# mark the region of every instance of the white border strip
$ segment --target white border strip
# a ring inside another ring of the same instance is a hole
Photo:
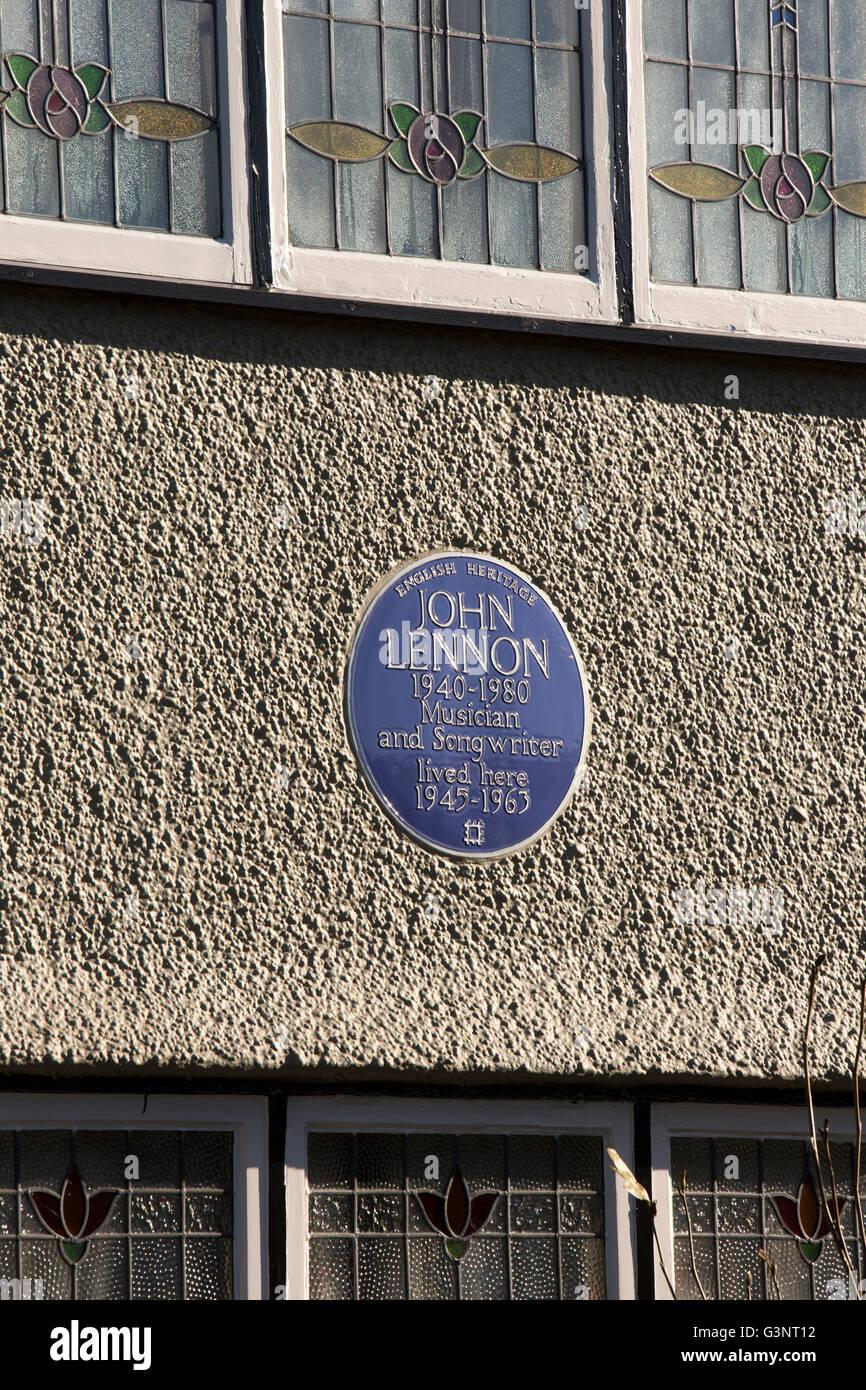
[[[266,1100],[255,1097],[140,1094],[82,1094],[46,1095],[32,1094],[0,1094],[0,1128],[55,1129],[229,1130],[234,1133],[234,1284],[236,1301],[268,1299],[267,1197],[268,1117]]]
[[[808,1111],[805,1103],[801,1106],[778,1107],[757,1105],[665,1104],[651,1107],[651,1138],[653,1197],[657,1204],[656,1226],[665,1264],[672,1279],[674,1275],[673,1192],[670,1171],[670,1142],[672,1137],[705,1137],[719,1139],[745,1137],[758,1137],[764,1139],[810,1139]],[[826,1111],[832,1117],[833,1137],[854,1138],[856,1133],[853,1110],[833,1108]],[[671,1301],[671,1295],[661,1270],[658,1251],[654,1245],[655,1297],[661,1301]],[[819,1128],[820,1096],[816,1103],[816,1122]]]
[[[591,82],[591,108],[584,111],[584,144],[588,234],[594,278],[533,270],[459,264],[418,258],[291,247],[288,219],[282,12],[278,3],[266,6],[265,62],[269,100],[271,220],[275,287],[282,291],[332,298],[511,314],[557,321],[579,319],[615,323],[618,316],[613,221],[613,172],[611,149],[610,48],[609,25],[603,4],[593,4],[589,11],[589,37],[583,57],[584,87]]]
[[[308,1229],[307,1138],[309,1131],[381,1131],[419,1133],[601,1133],[604,1145],[615,1147],[627,1164],[632,1165],[632,1107],[626,1103],[572,1103],[561,1101],[489,1101],[381,1098],[319,1097],[289,1100],[285,1151],[287,1236],[286,1299],[301,1300],[308,1298]],[[608,1299],[631,1300],[635,1299],[635,1242],[633,1202],[611,1170],[605,1153],[605,1235]]]

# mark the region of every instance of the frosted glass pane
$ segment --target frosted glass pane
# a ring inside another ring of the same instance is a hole
[[[866,7],[861,0],[834,0],[832,32],[833,48],[833,72],[837,79],[851,79],[862,81],[866,72]]]
[[[112,0],[112,35],[114,88],[117,99],[146,95],[156,97],[165,97],[162,64],[161,0]]]
[[[487,219],[487,200],[486,187],[488,175],[483,175],[470,182],[453,184],[442,190],[443,233],[442,257],[447,260],[485,263],[488,259]]]
[[[165,144],[133,138],[125,133],[117,136],[118,197],[120,220],[124,226],[169,230],[168,158]]]
[[[338,119],[353,121],[373,129],[383,130],[383,112],[378,29],[355,24],[336,23],[334,29],[336,86],[334,115]],[[337,202],[339,221],[339,244],[347,249],[370,252],[387,250],[384,195],[384,170],[382,160],[373,163],[337,166]]]
[[[536,0],[536,35],[539,42],[563,43],[575,46],[579,44],[579,13],[575,6],[564,0]]]
[[[534,140],[534,129],[532,103],[531,50],[522,46],[491,43],[488,50],[488,92],[490,145]],[[532,267],[538,265],[536,186],[489,175],[492,230],[492,260],[499,265]]]
[[[438,255],[436,190],[415,176],[390,167],[387,172],[390,203],[392,249],[396,254],[432,257]],[[385,37],[386,98],[387,102],[403,100],[420,107],[417,36],[407,31],[387,31]],[[389,123],[389,135],[394,133]]]
[[[866,88],[838,86],[835,90],[837,137],[840,141],[835,164],[835,179],[840,183],[863,177],[864,134],[866,130]],[[866,298],[866,223],[843,212],[839,212],[838,221],[839,292],[844,298]]]
[[[486,10],[487,32],[489,36],[530,39],[530,7],[529,0],[486,0]]]
[[[3,52],[20,51],[39,56],[38,22],[38,9],[36,0],[5,0],[2,9],[2,22],[0,22],[0,40]],[[4,71],[4,84],[8,76]]]
[[[651,235],[651,271],[653,279],[663,282],[689,284],[693,282],[693,274],[690,205],[686,200],[680,199],[651,182],[648,191],[649,214]]]
[[[707,115],[706,121],[695,120],[695,143],[692,148],[695,160],[720,166],[734,171],[738,169],[738,150],[736,142],[729,142],[730,129],[729,112],[736,107],[735,80],[732,73],[711,69],[698,69],[692,73],[692,88],[693,110],[697,113],[701,102]],[[712,119],[710,112],[723,112],[724,120]]]
[[[212,116],[217,115],[216,64],[216,45],[213,7],[195,0],[169,0],[166,6],[166,25],[169,83],[168,96],[171,100],[191,106]]]
[[[831,91],[829,84],[821,82],[812,82],[803,80],[800,85],[801,103],[801,120],[800,131],[801,147],[804,151],[821,150],[829,152],[831,147],[830,99]]]
[[[481,45],[476,41],[465,39],[451,38],[449,48],[451,95],[451,111],[470,109],[483,112],[483,90]],[[478,139],[483,145],[485,132],[482,124]]]
[[[647,56],[687,59],[686,0],[644,0],[644,43]]]
[[[798,17],[800,70],[802,74],[829,75],[829,49],[827,0],[814,1],[799,8]],[[861,78],[864,65],[861,57]]]
[[[538,78],[538,142],[568,151],[578,157],[582,156],[582,143],[579,58],[575,52],[540,49],[537,56]],[[586,244],[583,178],[577,173],[541,187],[541,260],[543,268],[561,272],[573,271],[575,247]]]
[[[308,120],[324,119],[330,117],[330,90],[328,24],[319,20],[286,16],[284,23],[284,59],[286,115],[288,125]]]
[[[196,141],[180,142],[170,148],[173,221],[172,229],[175,233],[216,237],[221,234],[219,136],[214,129]]]
[[[688,87],[686,69],[673,65],[651,62],[646,64],[646,86],[648,161],[650,169],[659,164],[689,159],[689,146],[677,142],[676,135],[676,111],[688,108]]]
[[[286,17],[284,21],[284,58],[286,111],[289,124],[330,117],[330,93],[328,27],[326,23],[313,19]],[[289,211],[289,240],[295,245],[326,248],[335,246],[334,215],[334,165],[288,138],[286,143],[288,184],[290,192]]]
[[[691,41],[691,59],[696,62],[719,63],[734,63],[733,5],[726,0],[689,0],[689,30]]]
[[[218,112],[216,83],[216,47],[213,7],[188,0],[169,0],[166,9],[166,29],[169,58],[168,97],[214,116]],[[173,230],[179,233],[218,236],[221,232],[219,138],[215,130],[196,140],[170,146]]]
[[[449,22],[451,31],[476,35],[480,34],[481,12],[481,0],[449,0]]]
[[[769,69],[769,28],[767,0],[739,0],[738,10],[739,55],[741,67],[764,71]]]
[[[113,166],[113,147],[111,134],[90,139],[82,137],[67,143],[63,151],[65,213],[67,220],[79,220],[112,224],[114,219]]]
[[[700,285],[740,289],[741,283],[739,260],[739,207],[736,199],[726,203],[715,205],[699,203],[695,205],[695,242],[697,250],[697,281]]]
[[[94,61],[109,65],[109,53],[105,20],[106,10],[104,0],[68,0],[72,37],[73,64],[85,61]]]
[[[57,145],[38,130],[21,128],[4,118],[8,193],[8,210],[12,212],[57,217],[60,212]]]
[[[332,0],[332,12],[337,17],[351,17],[373,19],[378,19],[379,15],[378,6],[379,0]]]
[[[413,25],[417,23],[418,8],[416,0],[382,0],[383,16],[385,23],[392,24]],[[325,10],[327,10],[327,0],[320,0]],[[304,8],[316,8],[309,6],[305,4]]]
[[[528,47],[491,43],[488,47],[488,81],[489,133],[491,144],[499,144],[512,141],[532,141],[534,137],[532,94],[531,53]]]

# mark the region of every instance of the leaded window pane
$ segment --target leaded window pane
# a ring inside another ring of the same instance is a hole
[[[860,0],[643,0],[651,268],[652,278],[659,282],[829,298],[866,299],[866,9]]]
[[[576,251],[586,245],[580,11],[560,0],[316,0],[283,0],[283,21],[290,241],[295,245],[585,274],[589,257]]]
[[[604,1299],[606,1295],[604,1228],[604,1174],[602,1138],[595,1136],[359,1132],[308,1135],[308,1212],[310,1295],[312,1299],[488,1299]]]
[[[799,1139],[671,1138],[671,1163],[674,1239],[674,1280],[678,1299],[702,1299],[698,1278],[707,1298],[729,1300],[807,1299],[816,1301],[835,1300],[848,1296],[849,1276],[822,1203],[821,1186],[808,1141]],[[831,1142],[830,1149],[843,1234],[857,1280],[863,1278],[863,1252],[858,1250],[854,1188],[855,1146],[849,1142]],[[833,1202],[831,1171],[821,1144],[821,1174],[829,1202]],[[866,1172],[861,1177],[861,1196],[866,1188]]]
[[[0,0],[0,53],[4,54],[0,124],[0,210],[7,213],[219,238],[222,231],[216,21],[217,0]]]
[[[232,1257],[233,1231],[232,1134],[212,1131],[40,1130],[0,1131],[0,1294],[1,1298],[218,1300],[233,1298]]]

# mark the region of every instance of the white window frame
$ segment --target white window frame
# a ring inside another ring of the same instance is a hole
[[[243,34],[243,0],[217,0],[215,16],[220,122],[221,184],[223,231],[220,239],[125,228],[0,212],[0,263],[35,264],[46,267],[206,283],[249,283],[251,279],[246,141],[247,108]]]
[[[285,1155],[287,1235],[286,1268],[286,1299],[303,1300],[309,1297],[307,1145],[308,1132],[350,1132],[544,1134],[601,1134],[605,1147],[614,1146],[629,1166],[632,1162],[632,1108],[627,1102],[576,1104],[562,1101],[474,1101],[468,1100],[332,1097],[289,1099]],[[635,1299],[635,1246],[634,1215],[628,1195],[612,1173],[605,1154],[605,1246],[608,1301]]]
[[[670,1169],[670,1138],[710,1138],[718,1140],[743,1138],[809,1140],[810,1136],[808,1109],[804,1101],[802,1106],[786,1106],[687,1104],[668,1104],[653,1106],[651,1112],[651,1142],[653,1181],[652,1195],[657,1205],[656,1227],[662,1254],[671,1279],[674,1280],[674,1197]],[[819,1101],[815,1107],[816,1125],[820,1131],[825,1116],[830,1120],[830,1141],[857,1139],[854,1111],[843,1108],[821,1109]],[[662,1273],[658,1249],[654,1247],[655,1299],[671,1302],[672,1296]]]
[[[629,138],[635,320],[639,324],[676,330],[688,330],[769,340],[800,341],[831,346],[862,345],[866,320],[866,302],[653,282],[650,273],[650,242],[643,27],[643,0],[633,0],[627,6],[629,93]]]
[[[271,231],[274,283],[278,290],[315,297],[525,316],[556,321],[575,320],[615,323],[618,317],[613,216],[612,111],[610,73],[610,31],[605,4],[593,3],[582,17],[589,16],[582,59],[592,98],[584,112],[584,145],[587,229],[592,274],[584,275],[446,262],[426,258],[292,247],[289,242],[282,21],[282,0],[266,0],[265,56],[267,77],[270,163]]]
[[[233,1284],[235,1301],[256,1301],[268,1298],[267,1196],[268,1120],[266,1099],[243,1096],[201,1096],[141,1094],[83,1094],[45,1095],[32,1093],[16,1095],[0,1094],[0,1129],[87,1130],[138,1130],[229,1131],[234,1134],[233,1157],[234,1216],[233,1229]]]

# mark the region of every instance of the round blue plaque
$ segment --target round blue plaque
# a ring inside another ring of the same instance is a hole
[[[540,590],[516,568],[488,557],[462,551],[431,554],[391,573],[369,594],[351,645],[346,675],[346,716],[352,744],[365,777],[383,808],[398,824],[427,847],[466,859],[492,859],[528,846],[547,829],[569,801],[581,773],[590,727],[589,700],[581,660],[556,610]]]

